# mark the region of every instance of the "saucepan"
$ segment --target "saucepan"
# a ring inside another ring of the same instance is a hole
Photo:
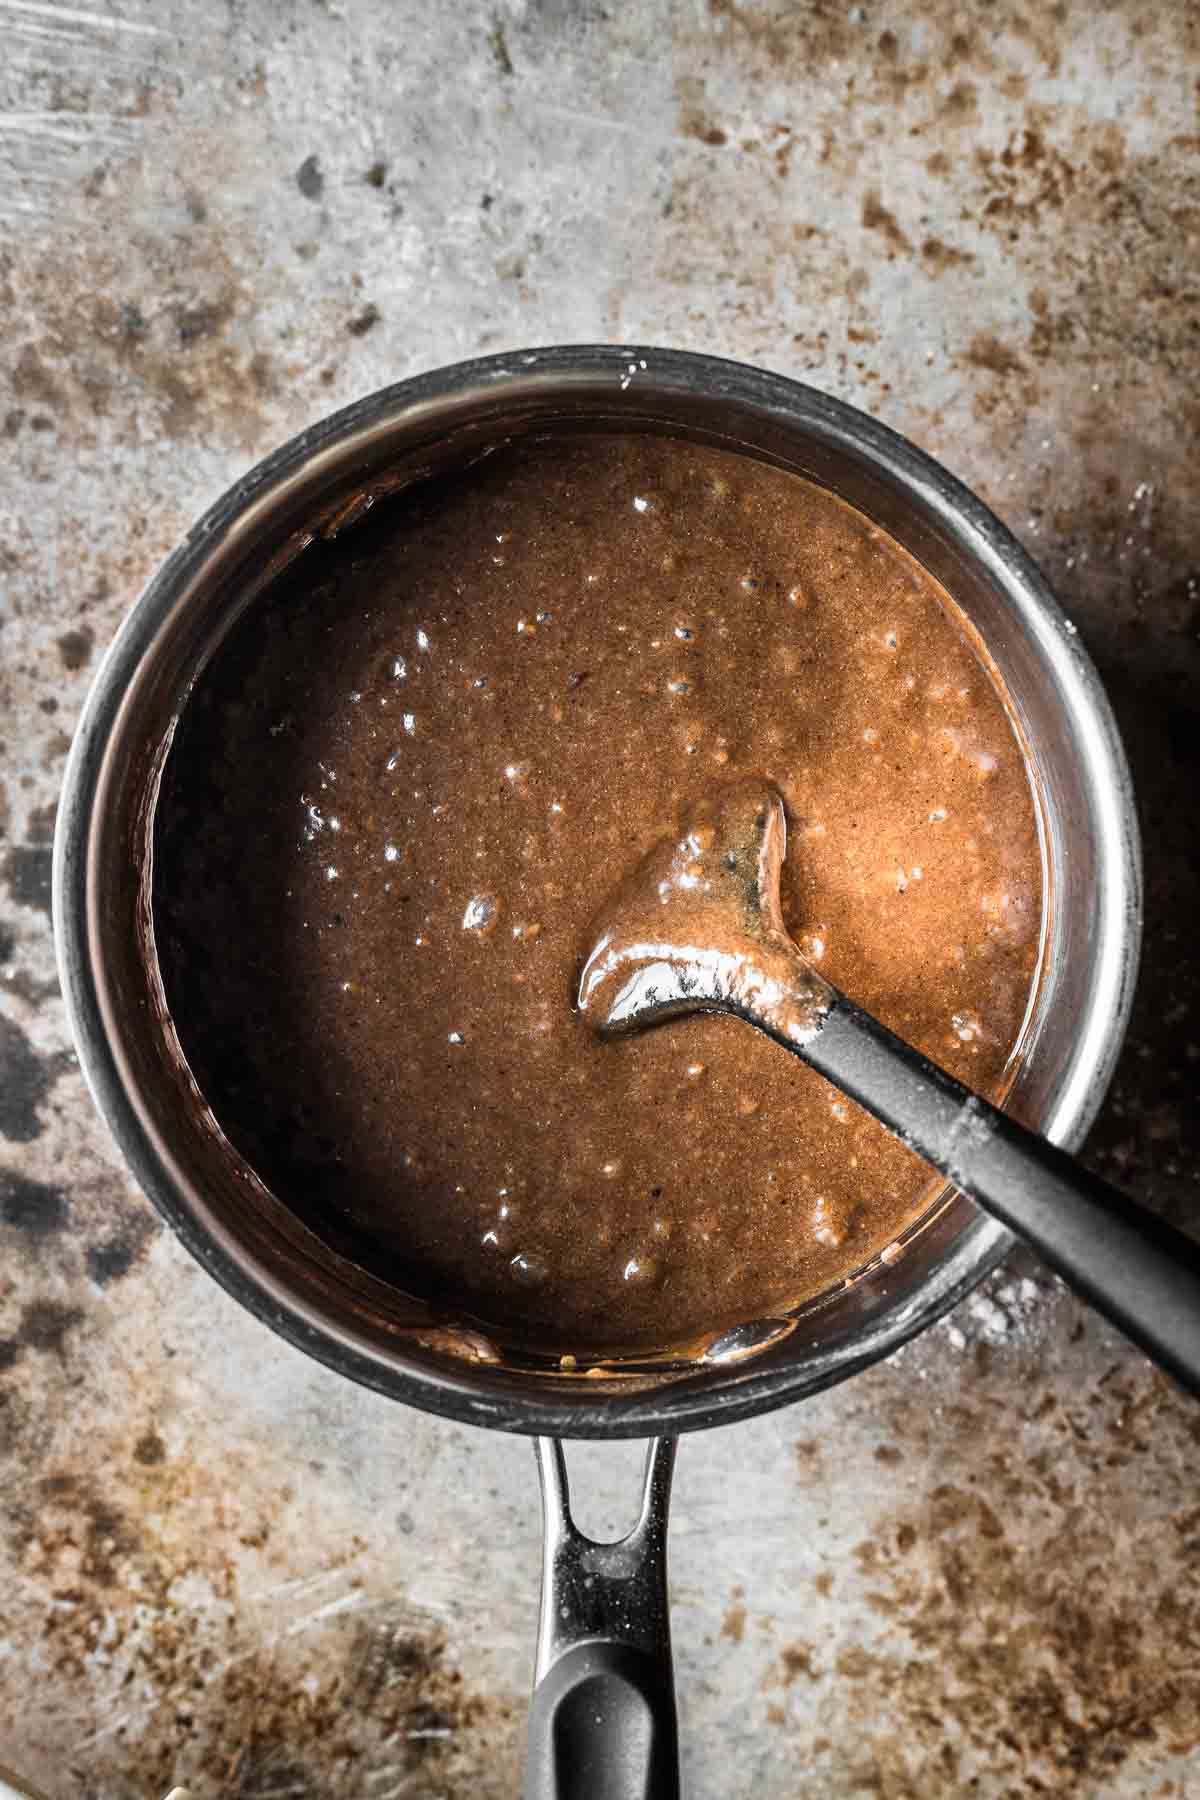
[[[838,493],[894,536],[945,585],[978,631],[1008,691],[1040,813],[1046,901],[1040,969],[1006,1106],[1057,1144],[1078,1148],[1102,1100],[1127,1024],[1140,938],[1140,865],[1132,786],[1114,720],[1094,669],[1035,566],[989,510],[932,459],[870,417],[824,394],[749,366],[666,349],[605,346],[533,350],[459,364],[393,385],[318,423],[262,462],[217,502],[153,578],[100,665],[70,756],[55,842],[54,907],[62,983],[84,1073],[132,1171],[162,1214],[213,1277],[278,1333],[348,1377],[445,1418],[536,1437],[547,1530],[526,1794],[619,1799],[678,1792],[664,1541],[676,1435],[747,1418],[845,1380],[935,1321],[1005,1256],[1010,1236],[951,1189],[941,1193],[893,1251],[814,1304],[713,1337],[698,1354],[572,1368],[518,1353],[445,1319],[346,1260],[298,1221],[224,1141],[178,1050],[155,959],[149,880],[155,797],[172,730],[200,669],[245,606],[317,537],[344,531],[385,495],[529,434],[606,430],[673,434],[790,468]],[[561,1440],[625,1437],[649,1440],[640,1519],[624,1540],[597,1545],[572,1524]]]

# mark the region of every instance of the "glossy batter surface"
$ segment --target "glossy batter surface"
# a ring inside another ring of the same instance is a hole
[[[330,1239],[394,1280],[506,1335],[573,1354],[674,1345],[815,1296],[886,1246],[936,1192],[924,1165],[805,1067],[735,1019],[694,1016],[637,1037],[601,1043],[571,1008],[588,926],[604,898],[713,783],[747,774],[774,782],[789,811],[783,906],[789,929],[820,971],[965,1081],[996,1092],[1019,1030],[1036,964],[1041,896],[1036,819],[1022,756],[1000,698],[938,585],[885,535],[824,490],[744,458],[660,438],[594,436],[503,449],[463,474],[408,491],[332,541],[315,543],[231,632],[195,689],[168,761],[156,828],[155,921],[164,981],[185,1053],[223,1128],[267,1183]]]

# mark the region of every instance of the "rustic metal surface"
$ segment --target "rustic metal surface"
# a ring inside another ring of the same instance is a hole
[[[797,374],[880,413],[979,488],[1042,559],[1110,683],[1141,787],[1149,866],[1148,955],[1130,1044],[1091,1150],[1097,1167],[1184,1221],[1195,1216],[1200,1169],[1196,783],[1200,758],[1200,462],[1197,458],[1200,13],[1188,5],[708,0],[462,0],[462,4],[228,0],[0,0],[0,289],[2,293],[0,566],[0,1760],[52,1795],[142,1800],[186,1779],[195,1795],[383,1800],[513,1794],[533,1645],[539,1548],[532,1451],[389,1407],[288,1350],[217,1291],[162,1232],[121,1171],[73,1067],[54,979],[47,901],[53,807],[68,736],[97,654],[140,584],[193,517],[247,462],[321,412],[400,374],[476,352],[554,340],[639,338],[722,352]],[[692,1796],[1184,1795],[1200,1782],[1199,1412],[1025,1261],[893,1362],[806,1406],[683,1445],[671,1542],[686,1776]],[[619,1517],[636,1455],[584,1453],[600,1516]]]

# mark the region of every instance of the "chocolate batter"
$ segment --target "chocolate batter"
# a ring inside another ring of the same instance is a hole
[[[993,1096],[1004,1089],[1037,963],[1042,893],[1037,825],[1025,765],[1002,699],[947,596],[892,540],[826,491],[752,460],[655,436],[598,436],[529,443],[377,506],[360,525],[312,546],[233,629],[197,685],[169,755],[156,824],[155,925],[166,991],[188,1061],[227,1135],[264,1180],[339,1249],[506,1340],[588,1357],[683,1344],[818,1295],[889,1245],[941,1186],[921,1162],[795,1059],[733,1018],[695,1015],[643,1035],[602,1043],[572,1008],[589,924],[607,895],[713,786],[747,774],[776,784],[789,812],[784,919],[812,965],[966,1082]]]

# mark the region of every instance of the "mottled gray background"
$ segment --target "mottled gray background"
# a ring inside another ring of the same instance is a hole
[[[47,892],[55,797],[71,730],[98,651],[160,557],[231,478],[305,422],[388,380],[475,352],[574,339],[643,339],[748,358],[855,401],[930,448],[989,499],[1046,566],[1111,687],[1140,783],[1149,867],[1148,955],[1129,1047],[1090,1151],[1094,1165],[1181,1219],[1196,1215],[1198,866],[1200,14],[1191,0],[863,0],[459,0],[157,0],[0,0],[0,415],[0,1758],[58,1799],[156,1800],[174,1776],[205,1797],[420,1800],[515,1793],[539,1563],[532,1457],[526,1444],[444,1425],[352,1389],[273,1338],[212,1286],[162,1231],[122,1171],[74,1067],[54,978]],[[687,1781],[694,1796],[1185,1795],[1200,1791],[1200,1413],[1024,1260],[912,1349],[821,1400],[682,1447],[673,1538],[675,1621]],[[583,1453],[597,1519],[619,1516],[629,1456]]]

